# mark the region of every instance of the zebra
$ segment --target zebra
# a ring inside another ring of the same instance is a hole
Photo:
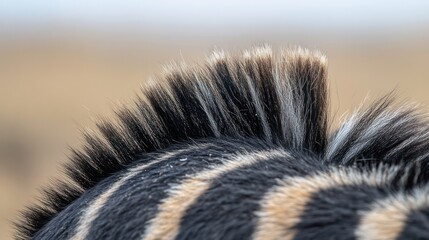
[[[63,167],[68,175],[43,191],[44,198],[23,211],[21,220],[16,224],[16,239],[228,239],[429,239],[429,123],[425,114],[416,106],[409,104],[398,105],[391,94],[355,111],[334,130],[329,115],[329,107],[327,75],[327,58],[320,52],[293,46],[274,54],[270,46],[263,45],[233,54],[219,50],[211,54],[204,63],[192,65],[173,63],[160,75],[142,83],[142,92],[133,103],[117,111],[115,120],[99,120],[96,131],[84,133],[85,146],[71,149],[70,162]]]

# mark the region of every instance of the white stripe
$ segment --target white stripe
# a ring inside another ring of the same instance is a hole
[[[245,75],[247,84],[249,88],[252,100],[253,101],[256,112],[262,124],[263,130],[266,140],[271,142],[272,138],[270,128],[268,124],[268,122],[259,97],[254,85],[254,83],[248,74],[244,73]]]
[[[355,156],[366,147],[371,144],[372,144],[375,139],[376,135],[380,134],[380,130],[384,128],[389,124],[391,124],[392,120],[401,112],[398,111],[388,114],[385,112],[381,113],[377,118],[373,120],[371,124],[364,130],[347,153],[342,160],[344,163],[347,162]],[[395,126],[391,126],[392,128]]]
[[[220,132],[214,118],[212,113],[209,108],[207,103],[212,103],[213,101],[214,100],[210,99],[212,94],[211,93],[207,86],[202,82],[204,81],[200,81],[197,74],[193,74],[196,80],[198,91],[196,91],[196,96],[204,111],[209,121],[212,130],[215,136],[216,137],[220,137]]]
[[[362,240],[396,239],[398,238],[406,225],[410,212],[429,207],[429,188],[428,187],[421,189],[416,189],[410,194],[405,195],[403,192],[378,201],[372,205],[371,209],[363,213],[360,223],[355,232],[357,239]]]
[[[358,115],[354,114],[345,122],[344,122],[334,137],[329,143],[327,147],[327,150],[324,159],[326,160],[330,160],[338,150],[340,148],[346,143],[347,138],[348,138],[350,133],[354,128],[358,121]]]

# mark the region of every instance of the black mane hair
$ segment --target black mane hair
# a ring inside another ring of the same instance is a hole
[[[279,56],[274,56],[269,46],[262,46],[232,57],[223,52],[214,52],[205,64],[189,67],[181,65],[173,66],[161,78],[149,80],[143,83],[141,96],[137,98],[134,106],[128,106],[117,112],[117,121],[103,121],[97,125],[99,133],[95,134],[84,133],[85,143],[82,149],[73,149],[70,157],[70,161],[65,167],[69,180],[62,180],[44,192],[45,198],[38,204],[27,209],[17,227],[18,231],[17,238],[24,239],[30,238],[56,215],[88,190],[107,177],[125,168],[139,156],[177,144],[197,139],[226,137],[237,138],[255,137],[290,150],[310,152],[328,164],[342,165],[365,164],[372,162],[364,159],[374,159],[378,162],[397,164],[407,161],[426,163],[424,170],[428,174],[427,160],[429,153],[429,135],[427,119],[412,108],[407,107],[393,108],[390,98],[382,99],[366,110],[359,111],[341,125],[339,129],[332,134],[328,133],[327,59],[320,53],[307,50],[298,47],[283,51]]]

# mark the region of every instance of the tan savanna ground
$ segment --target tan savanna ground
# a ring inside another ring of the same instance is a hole
[[[12,235],[11,220],[15,220],[20,209],[37,195],[37,190],[60,174],[61,163],[67,160],[68,145],[79,146],[80,140],[79,128],[91,127],[94,117],[110,115],[115,107],[130,101],[139,90],[139,83],[161,70],[161,66],[171,59],[185,59],[191,62],[199,60],[209,53],[215,43],[219,48],[238,49],[251,46],[250,40],[219,44],[215,42],[193,44],[188,42],[171,44],[167,41],[161,42],[136,39],[123,43],[105,42],[101,39],[72,38],[74,39],[29,40],[23,37],[18,41],[0,41],[0,239],[10,239]],[[329,63],[329,76],[331,88],[332,112],[338,120],[347,110],[355,108],[368,94],[372,98],[377,98],[395,89],[400,98],[424,104],[429,104],[428,88],[429,84],[429,43],[426,38],[421,40],[403,40],[387,44],[383,41],[362,43],[358,42],[327,41],[321,44],[310,44],[310,48],[319,48],[328,55]],[[289,43],[288,39],[277,39],[273,44],[276,51],[279,46]],[[423,110],[429,110],[425,105]]]

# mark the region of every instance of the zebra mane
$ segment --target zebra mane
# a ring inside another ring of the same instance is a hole
[[[328,134],[327,60],[323,54],[296,47],[283,51],[278,56],[274,56],[270,47],[264,46],[231,56],[221,51],[213,53],[204,65],[186,66],[179,64],[169,67],[162,77],[151,79],[143,83],[142,93],[132,105],[117,111],[117,121],[103,121],[97,124],[97,134],[84,133],[85,145],[80,149],[72,149],[70,161],[65,167],[69,179],[60,181],[44,192],[45,198],[38,204],[27,209],[17,227],[21,239],[28,239],[56,215],[85,192],[107,177],[121,170],[144,154],[163,149],[175,144],[206,138],[230,137],[235,138],[258,138],[278,146],[291,150],[312,152],[328,164],[352,165],[367,159],[375,159],[379,161],[397,163],[404,160],[415,161],[427,158],[429,146],[428,124],[424,117],[412,108],[403,107],[396,109],[392,106],[390,97],[384,98],[365,110],[359,111],[341,125],[339,129],[332,134]]]

